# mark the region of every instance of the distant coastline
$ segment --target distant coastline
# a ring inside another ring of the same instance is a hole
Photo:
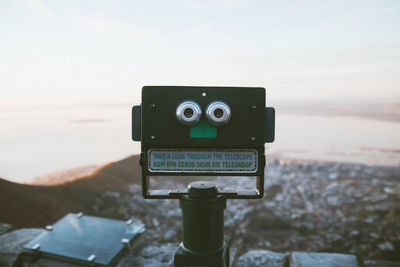
[[[379,120],[383,121],[400,122],[400,103],[335,103],[323,102],[297,103],[287,103],[278,104],[276,108],[278,112],[287,113],[293,113],[306,115],[333,116],[351,116],[369,119]]]
[[[121,104],[111,105],[92,105],[84,106],[28,108],[20,109],[14,107],[10,109],[0,107],[0,120],[5,130],[0,132],[0,147],[2,148],[0,176],[9,180],[17,182],[35,183],[40,180],[45,184],[49,184],[47,175],[54,177],[54,173],[59,173],[59,180],[65,181],[86,175],[97,168],[89,167],[87,171],[85,166],[101,166],[107,162],[116,161],[128,155],[140,153],[140,143],[131,141],[131,104]],[[267,102],[267,106],[273,106],[276,110],[276,142],[267,146],[267,155],[283,158],[311,159],[357,163],[376,165],[399,166],[400,158],[398,137],[400,133],[400,103],[370,103],[292,102],[275,100],[274,102]],[[70,173],[65,176],[63,169]]]

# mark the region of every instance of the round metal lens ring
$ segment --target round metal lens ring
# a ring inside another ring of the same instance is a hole
[[[208,120],[211,124],[215,126],[219,126],[224,125],[229,122],[231,115],[231,111],[229,106],[225,103],[221,101],[216,101],[209,104],[206,110],[206,116]],[[222,110],[222,114],[221,116],[221,112]],[[217,114],[218,116],[215,115]]]
[[[201,118],[201,116],[202,112],[200,107],[196,102],[192,101],[185,101],[178,105],[178,106],[176,110],[176,116],[179,122],[180,122],[186,125],[193,125],[197,123]]]

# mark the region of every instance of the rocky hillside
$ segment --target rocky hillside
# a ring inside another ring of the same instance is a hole
[[[230,200],[225,211],[225,234],[232,238],[231,257],[235,258],[253,249],[261,249],[279,252],[292,251],[327,252],[354,254],[364,259],[375,259],[400,261],[400,168],[376,167],[354,164],[273,159],[268,162],[266,172],[265,197],[261,200]],[[42,227],[55,222],[67,213],[82,211],[87,214],[120,219],[135,217],[140,219],[146,224],[147,230],[143,237],[146,244],[155,243],[179,243],[181,234],[180,225],[181,213],[177,200],[146,200],[141,197],[140,170],[137,157],[133,156],[121,161],[106,166],[90,176],[58,186],[30,186],[1,181],[0,188],[0,222],[9,223],[16,227]],[[156,185],[160,187],[186,186],[186,179],[157,179]],[[241,179],[232,179],[229,183],[238,187],[246,186]]]
[[[254,248],[278,251],[298,251],[331,252],[353,254],[369,259],[400,260],[400,172],[400,168],[377,167],[355,164],[290,160],[276,160],[269,161],[266,174],[265,197],[261,200],[229,200],[225,212],[225,233],[232,238],[232,253],[238,256]],[[107,191],[97,200],[95,208],[97,213],[103,216],[114,216],[125,219],[131,216],[139,217],[147,225],[146,239],[159,242],[180,242],[180,209],[176,200],[145,200],[140,196],[141,188],[139,184],[131,184],[129,193]],[[232,187],[244,187],[243,180],[233,179],[229,182]],[[158,185],[171,186],[171,181],[166,179],[157,179]],[[173,179],[174,187],[180,182],[184,185],[182,179]]]
[[[124,193],[129,192],[129,184],[140,184],[140,170],[137,156],[133,156],[123,160],[107,165],[90,175],[61,185],[53,186],[36,186],[19,184],[0,179],[0,222],[8,223],[16,227],[43,227],[54,222],[63,217],[66,213],[82,211],[89,214],[93,214],[96,200],[100,194],[106,191],[112,191]]]

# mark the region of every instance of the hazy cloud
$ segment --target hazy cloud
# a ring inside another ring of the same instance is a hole
[[[204,8],[223,7],[230,7],[239,6],[246,3],[250,2],[250,0],[216,0],[218,1],[212,0],[182,0],[182,4],[186,7],[189,8],[193,8],[197,9],[198,8]]]
[[[40,1],[36,0],[24,0],[25,4],[38,15],[42,18],[45,19],[49,18],[51,14],[50,13],[46,7]]]
[[[102,37],[115,38],[128,41],[141,42],[149,42],[153,41],[157,39],[155,33],[152,29],[143,27],[139,27],[134,25],[130,23],[126,23],[109,18],[100,15],[96,15],[98,16],[90,17],[80,16],[71,18],[71,22],[73,26],[82,31],[82,29],[91,33]]]

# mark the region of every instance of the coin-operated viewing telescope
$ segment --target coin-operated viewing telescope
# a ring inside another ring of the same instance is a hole
[[[274,141],[275,110],[266,106],[265,89],[260,87],[200,87],[178,86],[144,86],[142,92],[142,102],[140,106],[134,106],[132,110],[132,139],[141,142],[142,150],[140,157],[140,162],[142,169],[142,188],[144,197],[158,199],[172,198],[179,199],[183,214],[183,242],[175,254],[175,266],[199,264],[203,266],[229,266],[229,240],[223,236],[223,211],[226,206],[226,199],[243,199],[262,198],[264,192],[265,144]],[[256,190],[230,189],[218,188],[211,182],[195,182],[190,184],[187,189],[161,189],[153,190],[149,188],[149,179],[154,176],[256,176]]]

